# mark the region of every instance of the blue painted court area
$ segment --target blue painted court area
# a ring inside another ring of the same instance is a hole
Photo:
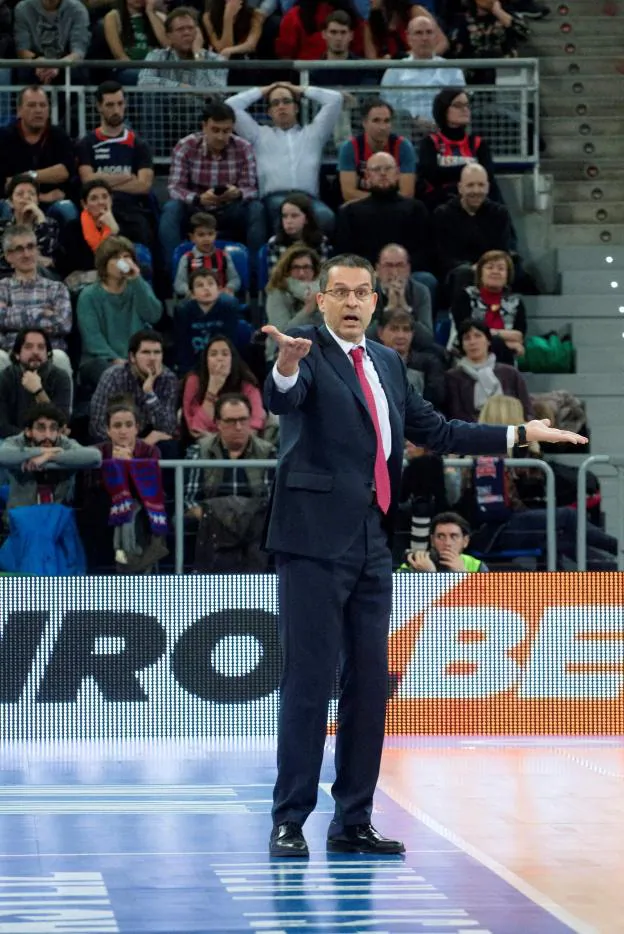
[[[110,747],[94,743],[62,748],[46,746],[15,748],[0,755],[0,934],[45,934],[49,932],[151,934],[254,932],[258,934],[358,934],[456,934],[560,934],[571,929],[379,792],[374,822],[384,834],[401,837],[407,845],[406,858],[326,857],[324,843],[333,805],[325,785],[320,793],[319,807],[304,829],[313,855],[309,861],[269,859],[267,852],[274,760],[272,744],[212,743],[187,745],[161,743]],[[331,764],[328,757],[325,779],[331,782]]]

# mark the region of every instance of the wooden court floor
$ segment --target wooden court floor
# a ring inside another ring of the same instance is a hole
[[[332,814],[332,739],[328,744],[317,809],[304,828],[312,853],[309,860],[270,860],[267,850],[275,753],[273,741],[236,740],[0,745],[0,934],[243,934],[564,934],[568,932],[624,934],[624,749],[621,739],[436,738],[387,741],[373,821],[381,831],[406,841],[406,857],[327,856],[324,837]]]

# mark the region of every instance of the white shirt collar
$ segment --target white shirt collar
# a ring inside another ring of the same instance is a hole
[[[367,353],[365,336],[362,337],[361,341],[357,344],[344,340],[340,337],[326,324],[326,327],[329,333],[341,348],[348,356],[355,347],[360,346],[364,349],[365,354]]]

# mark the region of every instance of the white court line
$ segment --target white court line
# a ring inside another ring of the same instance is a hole
[[[577,934],[600,934],[598,929],[577,918],[498,861],[467,841],[423,811],[409,799],[395,789],[392,785],[380,780],[377,787],[387,795],[397,804],[436,833],[453,844],[485,867],[537,905],[571,928]]]
[[[95,857],[135,857],[144,858],[209,856],[208,857],[223,856],[231,858],[235,856],[268,856],[268,847],[259,850],[247,851],[175,851],[167,852],[159,851],[127,852],[123,851],[70,853],[64,852],[40,852],[13,854],[6,854],[0,853],[0,862],[4,860],[11,860],[45,858],[87,858],[91,859]],[[453,855],[457,853],[456,849],[431,848],[407,849],[406,854],[443,854]],[[331,869],[336,863],[332,860],[322,864]],[[310,865],[310,861],[301,861],[301,869]],[[269,862],[265,868],[279,868],[274,864]],[[353,862],[353,868],[361,867],[362,862]],[[319,857],[325,855],[324,850],[319,850]],[[225,865],[240,866],[243,864],[233,863]],[[253,865],[258,865],[254,860]]]

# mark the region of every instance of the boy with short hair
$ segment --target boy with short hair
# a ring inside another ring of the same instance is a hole
[[[227,251],[216,247],[217,231],[216,219],[211,213],[199,212],[191,216],[189,238],[194,244],[192,249],[184,253],[178,264],[174,282],[174,293],[179,298],[189,298],[189,276],[196,270],[214,270],[217,274],[217,281],[220,288],[233,295],[241,288],[241,281],[233,261]]]
[[[236,298],[226,293],[220,288],[217,271],[213,269],[198,269],[191,273],[189,283],[191,298],[175,309],[174,319],[175,344],[177,355],[177,369],[180,376],[186,373],[195,365],[197,356],[204,348],[212,336],[218,334],[228,338],[239,350],[249,342],[253,330],[250,324],[241,318],[241,306]]]

